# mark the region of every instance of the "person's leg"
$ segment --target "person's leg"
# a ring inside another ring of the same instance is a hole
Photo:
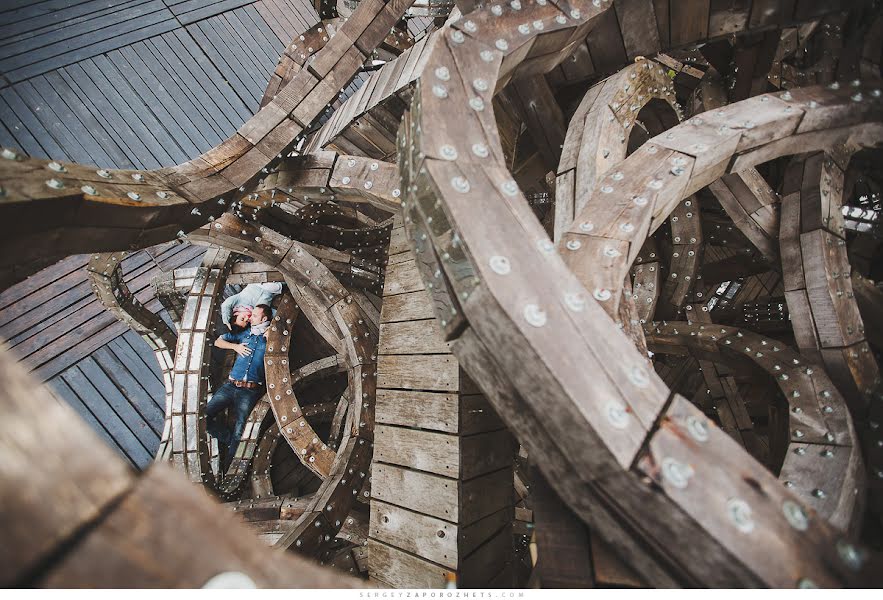
[[[234,405],[235,397],[236,387],[229,383],[223,383],[213,395],[211,400],[205,406],[204,413],[206,420],[206,429],[209,434],[218,440],[219,445],[227,447],[230,444],[231,432],[224,419],[220,413]]]
[[[235,416],[235,422],[233,430],[231,434],[229,445],[230,450],[229,455],[232,459],[235,455],[236,450],[241,438],[247,420],[255,405],[261,396],[263,392],[242,388],[238,388],[234,404]]]

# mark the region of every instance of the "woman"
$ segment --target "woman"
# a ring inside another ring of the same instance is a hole
[[[281,293],[283,285],[280,281],[256,284],[249,284],[240,292],[229,297],[222,303],[221,310],[222,321],[232,333],[237,333],[247,327],[254,307],[262,304],[272,306],[273,299]]]

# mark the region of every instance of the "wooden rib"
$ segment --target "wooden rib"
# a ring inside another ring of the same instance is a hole
[[[278,425],[274,420],[261,437],[256,448],[254,461],[250,479],[250,488],[253,497],[258,498],[274,496],[272,480],[270,470],[274,453],[281,436]]]
[[[881,134],[881,104],[869,89],[842,89],[806,88],[789,92],[756,97],[698,116],[652,139],[620,165],[618,170],[624,176],[618,181],[608,174],[598,182],[577,223],[591,223],[592,231],[586,232],[572,226],[567,237],[579,242],[581,250],[565,252],[567,264],[594,264],[601,268],[578,273],[585,287],[597,297],[611,297],[601,303],[612,316],[616,313],[622,278],[638,253],[641,242],[665,220],[675,205],[688,195],[729,172],[737,172],[779,156],[837,145],[849,140],[860,146],[871,145]],[[614,211],[607,207],[605,189],[612,189],[621,202]],[[611,246],[619,252],[618,256],[605,258],[604,249]],[[623,198],[645,197],[647,203],[639,205]]]
[[[796,342],[801,352],[825,367],[846,399],[869,451],[865,454],[870,475],[873,509],[879,514],[883,509],[883,486],[878,475],[883,469],[883,458],[872,450],[876,435],[864,426],[869,421],[878,423],[883,414],[879,401],[881,382],[880,372],[865,333],[865,326],[853,288],[852,271],[847,253],[842,208],[844,195],[850,192],[844,188],[844,173],[855,148],[838,147],[829,152],[803,155],[789,165],[784,178],[780,240],[786,301]]]
[[[402,189],[407,190],[405,228],[415,246],[424,280],[432,286],[437,316],[458,357],[567,503],[651,583],[679,581],[716,585],[795,585],[810,575],[820,585],[842,585],[857,575],[831,554],[839,534],[820,518],[809,518],[805,529],[801,517],[814,514],[726,435],[706,425],[707,439],[700,448],[690,441],[689,422],[706,423],[704,416],[643,368],[643,360],[565,266],[503,164],[490,100],[499,82],[556,67],[608,7],[585,3],[574,13],[549,4],[531,9],[532,25],[525,25],[519,11],[481,9],[444,30],[425,67],[426,74],[446,68],[451,80],[430,78],[416,90],[411,113],[404,121],[399,142]],[[746,118],[710,152],[670,166],[675,150],[639,151],[624,162],[634,164],[655,179],[658,161],[665,202],[648,202],[648,214],[664,219],[678,201],[726,172],[728,163],[736,170],[794,150],[797,144],[830,144],[833,138],[862,133],[856,123],[874,118],[877,103],[866,101],[846,117],[844,97],[809,89],[788,110],[805,116],[800,123],[768,109],[761,113],[751,100],[734,106],[765,116],[752,130],[741,128]],[[744,504],[728,502],[736,497],[751,509],[752,532],[764,532],[764,551],[759,553],[756,538],[737,529]],[[639,251],[625,246],[622,270],[603,287],[620,289],[627,269]],[[625,219],[632,203],[623,186],[603,178],[626,208],[618,216]],[[647,216],[623,242],[644,239],[653,228]],[[809,94],[825,108],[812,115],[797,107],[810,99]],[[455,145],[458,158],[442,157],[439,150],[445,144]],[[487,158],[468,152],[477,143],[489,148]],[[672,166],[684,167],[674,185],[667,174]],[[639,483],[645,475],[658,484],[657,492]],[[836,137],[823,130],[836,125],[842,128]],[[679,150],[677,135],[665,140]],[[622,536],[622,523],[628,523],[630,534]],[[690,145],[698,144],[691,130]]]
[[[323,480],[328,477],[336,454],[327,444],[320,439],[307,419],[294,391],[295,381],[288,362],[290,340],[293,340],[293,329],[299,310],[289,294],[285,294],[281,299],[271,325],[268,338],[265,362],[267,373],[268,396],[281,432],[301,462]]]
[[[149,310],[135,298],[124,281],[121,264],[126,252],[119,252],[107,254],[96,254],[92,256],[86,268],[92,282],[92,288],[102,305],[121,321],[125,323],[143,338],[154,352],[160,368],[165,389],[165,411],[164,426],[155,460],[168,460],[171,452],[171,422],[173,394],[173,369],[174,359],[171,350],[177,346],[177,336],[160,317]]]
[[[310,255],[304,246],[264,227],[245,222],[230,213],[212,223],[211,229],[194,232],[195,237],[236,250],[279,270],[298,306],[323,338],[343,357],[351,395],[349,411],[353,418],[324,481],[310,506],[299,519],[294,529],[282,537],[276,545],[284,548],[293,547],[303,553],[317,556],[328,541],[332,540],[361,490],[372,455],[376,374],[376,333],[370,330],[371,319],[328,269]],[[270,351],[269,343],[265,361],[287,360],[287,354],[283,357],[282,345],[273,345],[278,350]],[[277,412],[277,422],[286,434],[291,424],[282,422]],[[304,460],[304,454],[298,452],[299,459]],[[277,365],[268,365],[268,371]]]
[[[662,353],[686,349],[702,360],[726,364],[729,356],[745,357],[774,378],[788,404],[787,428],[788,434],[786,452],[779,479],[792,489],[810,506],[834,526],[843,531],[850,531],[861,518],[861,499],[855,491],[864,489],[861,449],[847,405],[823,369],[818,368],[782,343],[745,330],[706,323],[668,322],[649,324],[646,329],[648,344],[653,352]]]
[[[210,349],[214,341],[215,321],[218,312],[218,305],[232,257],[230,250],[213,247],[207,251],[201,266],[196,271],[193,282],[186,300],[184,312],[180,324],[174,364],[173,389],[171,410],[167,414],[171,420],[171,450],[166,452],[165,459],[186,473],[192,482],[199,482],[210,487],[221,483],[222,473],[213,473],[211,444],[206,428],[206,423],[203,413],[209,391],[209,375]]]
[[[680,118],[680,111],[675,100],[673,87],[664,70],[658,63],[648,60],[641,60],[590,88],[586,93],[568,127],[560,162],[557,170],[555,224],[555,240],[559,241],[572,224],[574,218],[583,208],[588,198],[588,192],[594,189],[596,180],[603,174],[617,165],[627,156],[629,136],[639,119],[640,111],[653,100],[659,100],[671,107],[672,113],[666,124],[652,133],[658,133],[672,125]]]

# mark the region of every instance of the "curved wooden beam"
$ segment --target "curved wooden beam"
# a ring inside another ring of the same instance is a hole
[[[681,110],[676,101],[674,87],[663,66],[651,60],[640,60],[590,88],[585,94],[569,124],[557,173],[555,201],[555,240],[558,241],[571,226],[574,218],[584,207],[597,179],[623,161],[631,150],[628,146],[632,131],[639,122],[654,135],[668,129],[681,119]]]
[[[868,423],[883,420],[883,410],[880,406],[881,377],[879,368],[865,333],[865,327],[853,287],[852,270],[847,253],[842,207],[844,195],[844,174],[855,148],[838,147],[831,151],[803,155],[788,165],[783,190],[780,242],[785,295],[795,339],[801,352],[825,367],[846,399],[865,445],[874,510],[879,514],[883,511],[883,457],[875,448],[876,432],[868,428]]]
[[[725,363],[730,355],[747,358],[774,378],[788,404],[787,423],[788,438],[779,479],[801,496],[806,503],[841,531],[856,531],[855,524],[862,520],[864,477],[860,446],[849,411],[843,398],[825,372],[780,342],[745,330],[717,325],[681,322],[650,323],[646,328],[648,344],[652,351],[659,353],[687,350],[694,351],[704,360]]]
[[[293,326],[299,311],[291,296],[287,294],[282,296],[268,336],[267,351],[265,358],[267,377],[268,395],[277,423],[284,438],[304,465],[322,479],[328,478],[336,456],[334,450],[321,440],[303,414],[304,410],[301,406],[294,391],[295,379],[288,361],[290,346],[293,341]]]
[[[178,166],[152,171],[109,170],[75,164],[25,158],[14,150],[3,149],[0,161],[0,217],[23,224],[5,238],[0,266],[0,286],[5,287],[45,265],[48,257],[61,257],[84,251],[106,251],[140,248],[170,240],[202,225],[210,217],[217,216],[228,202],[253,187],[286,154],[354,76],[370,54],[409,7],[410,1],[364,2],[342,26],[331,43],[318,52],[307,69],[303,69],[231,137],[200,156]]]
[[[345,432],[343,440],[326,478],[309,507],[299,519],[296,527],[277,542],[278,547],[291,547],[315,557],[336,534],[362,487],[372,455],[376,377],[376,335],[369,329],[370,318],[329,270],[307,252],[302,244],[280,235],[267,228],[248,223],[228,213],[212,224],[208,230],[199,230],[198,237],[248,255],[278,270],[283,275],[294,300],[323,338],[344,358],[351,398],[352,427]],[[282,354],[282,346],[277,343],[274,351],[267,350],[266,361],[273,360],[275,365],[268,365],[268,382],[270,378],[269,368],[276,368],[276,361],[287,360]],[[284,430],[288,427],[277,412],[279,426]],[[272,379],[290,376],[290,371]],[[306,455],[298,451],[299,458],[303,460]]]
[[[164,455],[175,467],[184,471],[192,482],[201,483],[211,488],[221,485],[222,473],[213,473],[210,438],[206,429],[206,422],[203,412],[209,390],[210,349],[214,341],[215,321],[227,274],[232,264],[232,256],[229,250],[214,247],[208,249],[196,274],[185,304],[184,312],[180,324],[174,364],[172,406],[166,417],[171,419],[171,448],[166,450]]]
[[[173,393],[173,369],[174,359],[171,350],[177,346],[177,334],[158,316],[148,309],[135,298],[124,281],[121,264],[126,252],[93,255],[86,267],[92,283],[92,288],[102,305],[121,321],[125,323],[143,338],[153,350],[160,368],[165,389],[165,411],[164,426],[156,460],[168,459],[171,452],[171,440]]]
[[[573,2],[563,9],[551,3],[531,6],[529,21],[517,6],[480,8],[446,29],[429,58],[400,138],[400,169],[406,191],[405,222],[444,331],[455,354],[569,505],[652,583],[692,582],[707,585],[844,585],[858,574],[835,549],[841,536],[726,435],[713,427],[688,401],[672,395],[608,317],[612,315],[586,294],[581,283],[600,271],[605,279],[617,262],[594,260],[592,272],[577,278],[556,253],[505,166],[490,101],[494,91],[511,78],[542,72],[557,65],[609,7],[605,3]],[[694,134],[678,138],[679,128],[661,136],[668,144],[701,154],[669,164],[676,151],[650,143],[623,162],[624,179],[601,178],[622,211],[609,214],[609,222],[593,223],[588,202],[587,217],[574,219],[607,234],[625,267],[591,290],[619,289],[641,245],[627,246],[632,239],[643,241],[680,200],[727,172],[794,150],[776,142],[783,129],[807,131],[796,143],[808,144],[872,132],[856,125],[875,116],[878,104],[863,95],[859,110],[838,110],[851,96],[811,97],[802,94],[786,112],[786,102],[763,114],[752,99],[739,108],[753,113],[734,122],[714,123],[714,147]],[[638,180],[649,201],[636,204],[626,191]],[[844,127],[837,136],[818,134],[823,112],[826,123]],[[618,225],[635,212],[647,215],[618,232]],[[811,100],[821,108],[816,114],[796,107]],[[591,241],[587,235],[575,239],[577,249]],[[640,483],[646,476],[656,487]]]
[[[278,442],[282,439],[277,422],[275,420],[261,437],[256,449],[254,461],[250,479],[251,492],[253,497],[258,498],[275,496],[270,470]]]
[[[780,156],[834,146],[849,141],[861,146],[871,145],[883,135],[883,113],[879,90],[862,88],[827,89],[815,87],[751,98],[711,112],[704,113],[652,139],[619,165],[617,173],[609,174],[599,181],[582,213],[562,240],[567,250],[563,256],[589,291],[600,300],[608,314],[616,315],[622,278],[636,257],[645,238],[658,228],[678,202],[727,173],[740,171]],[[611,193],[622,200],[612,211],[607,199]],[[591,270],[579,265],[594,265]]]

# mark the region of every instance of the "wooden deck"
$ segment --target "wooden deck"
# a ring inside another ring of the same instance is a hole
[[[255,112],[281,52],[291,40],[319,20],[309,0],[7,0],[0,10],[0,143],[35,156],[69,160],[111,168],[155,168],[180,163],[212,147],[231,134]],[[164,395],[157,364],[147,344],[103,308],[92,293],[84,269],[87,256],[73,256],[0,293],[0,334],[14,353],[41,381],[48,382],[56,395],[75,408],[105,440],[138,468],[149,463],[158,445],[164,409]],[[150,280],[162,271],[200,264],[203,248],[171,243],[129,255],[124,264],[127,284],[150,309],[160,311],[160,304],[151,295]]]

